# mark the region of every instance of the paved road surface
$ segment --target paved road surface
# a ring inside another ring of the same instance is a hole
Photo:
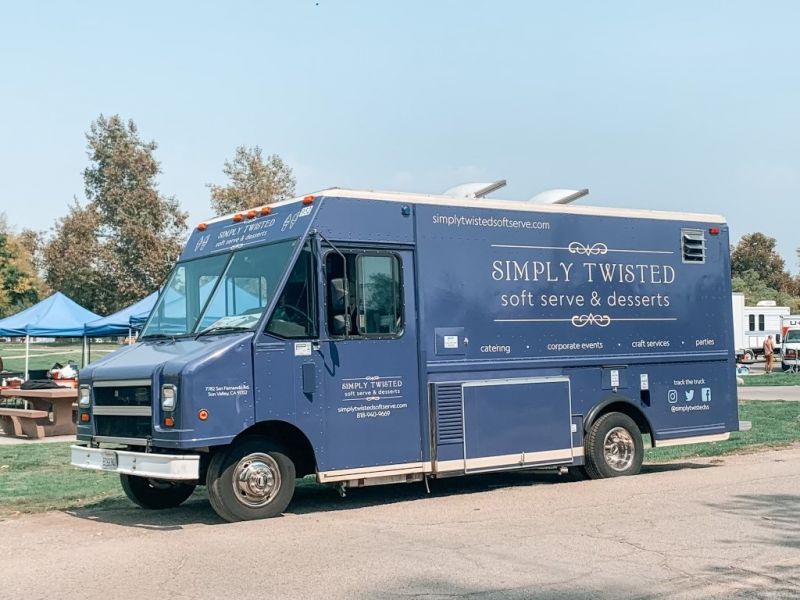
[[[328,488],[303,488],[285,517],[268,521],[232,524],[220,523],[200,497],[181,509],[157,513],[126,509],[19,517],[0,522],[1,574],[0,594],[4,599],[189,598],[404,598],[548,598],[800,598],[800,445],[787,450],[653,467],[639,477],[591,482],[558,482],[553,474],[506,474],[433,482],[433,494],[427,498],[418,484],[356,490],[342,501]]]
[[[800,401],[800,386],[738,386],[738,398],[741,400],[779,400]]]

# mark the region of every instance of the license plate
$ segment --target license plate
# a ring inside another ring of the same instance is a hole
[[[116,469],[118,465],[117,457],[117,453],[114,451],[104,451],[102,454],[102,465],[101,465],[103,469]]]

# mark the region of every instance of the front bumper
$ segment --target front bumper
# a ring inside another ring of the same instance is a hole
[[[200,454],[182,454],[174,455],[102,449],[73,445],[71,449],[71,465],[80,468],[125,474],[156,479],[179,480],[198,480],[200,469]],[[112,454],[116,456],[116,461],[111,460]],[[104,467],[104,455],[107,459]]]

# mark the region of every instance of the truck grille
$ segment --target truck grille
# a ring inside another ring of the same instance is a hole
[[[95,417],[96,436],[108,437],[145,438],[151,436],[152,425],[150,416],[133,416],[99,415]]]
[[[110,387],[102,387],[94,386],[94,404],[97,406],[151,406],[152,400],[150,386]]]
[[[152,388],[148,385],[109,385],[99,381],[93,388],[95,435],[99,437],[132,438],[149,438],[152,434]]]

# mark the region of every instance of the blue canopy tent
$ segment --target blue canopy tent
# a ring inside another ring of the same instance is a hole
[[[143,324],[155,304],[158,297],[158,292],[154,292],[143,299],[109,316],[85,323],[85,335],[91,337],[99,337],[119,335],[130,335],[132,329],[137,329],[133,319],[137,319],[136,323]]]
[[[26,337],[25,375],[28,376],[30,337],[84,337],[85,346],[85,322],[100,319],[98,315],[82,307],[60,292],[57,292],[33,306],[7,318],[0,320],[0,336],[11,337]]]

